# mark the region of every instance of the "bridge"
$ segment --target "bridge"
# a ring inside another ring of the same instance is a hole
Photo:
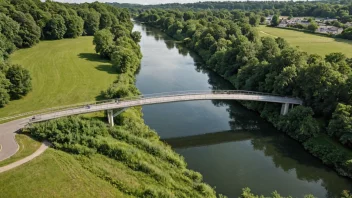
[[[303,101],[297,98],[287,97],[258,92],[238,90],[208,90],[206,91],[186,91],[170,92],[154,94],[133,96],[133,97],[120,98],[89,103],[84,103],[63,107],[53,108],[36,112],[28,112],[32,115],[36,115],[29,119],[31,123],[39,122],[72,115],[91,113],[101,111],[107,111],[109,124],[113,125],[113,118],[130,107],[149,105],[156,104],[176,102],[200,100],[229,100],[252,101],[256,101],[276,103],[282,104],[281,113],[283,115],[287,114],[289,109],[290,105],[301,105]],[[0,118],[0,121],[16,118],[16,116],[11,116],[13,117]],[[20,114],[19,116],[23,116],[26,114]],[[113,111],[117,109],[117,113]]]
[[[0,118],[0,122],[7,122],[0,125],[0,145],[2,145],[2,150],[0,153],[0,161],[11,156],[17,152],[18,146],[14,140],[15,132],[24,127],[28,124],[50,120],[52,119],[74,115],[90,113],[101,111],[107,111],[109,125],[114,126],[114,117],[131,107],[156,104],[176,102],[202,100],[229,100],[252,101],[256,101],[276,103],[282,104],[281,110],[281,114],[285,115],[289,110],[290,105],[302,105],[302,100],[290,97],[284,97],[276,95],[257,92],[236,90],[208,90],[206,91],[184,91],[163,93],[146,95],[141,95],[132,97],[94,102],[82,103],[73,105],[51,108],[38,111],[29,112],[12,116]]]

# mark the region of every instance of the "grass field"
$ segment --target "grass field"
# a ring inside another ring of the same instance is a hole
[[[24,158],[32,154],[33,153],[40,147],[41,143],[33,139],[27,135],[23,134],[18,134],[15,136],[16,140],[16,141],[19,145],[19,149],[16,154],[9,158],[5,160],[0,162],[0,167],[4,166],[19,160]]]
[[[74,159],[74,157],[66,153],[52,149],[48,149],[45,153],[32,161],[7,172],[0,174],[0,197],[83,197],[127,197],[107,182],[102,180],[83,168],[78,161]]]
[[[307,33],[291,30],[261,26],[259,26],[258,29],[261,36],[281,37],[288,41],[292,46],[297,46],[303,51],[305,51],[311,54],[315,54],[324,55],[334,52],[340,52],[344,53],[348,57],[352,57],[352,41],[341,39],[331,38],[323,36]]]
[[[21,64],[30,71],[32,78],[33,90],[26,96],[20,100],[12,101],[4,108],[0,108],[0,117],[52,107],[72,104],[89,101],[94,101],[100,95],[101,91],[107,89],[110,84],[116,79],[116,73],[109,62],[100,58],[95,52],[94,47],[92,43],[93,37],[80,37],[76,39],[68,39],[53,41],[42,41],[32,48],[17,50],[10,58],[11,62],[17,64]]]

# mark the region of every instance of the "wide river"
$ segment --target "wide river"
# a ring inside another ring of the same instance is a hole
[[[189,168],[199,172],[203,175],[204,181],[216,188],[217,193],[223,194],[229,197],[238,197],[243,187],[250,187],[254,193],[267,195],[276,190],[282,195],[286,196],[301,197],[306,194],[312,194],[318,197],[338,197],[343,189],[352,190],[352,181],[343,177],[338,176],[333,170],[325,166],[318,160],[305,151],[301,145],[275,129],[268,123],[261,119],[259,115],[244,108],[236,102],[208,101],[193,101],[153,105],[143,107],[144,118],[147,125],[156,130],[160,137],[171,145],[175,151],[184,156]],[[141,46],[143,57],[140,71],[137,76],[137,86],[143,94],[177,91],[195,90],[234,89],[229,83],[214,73],[205,69],[201,60],[193,53],[182,47],[165,34],[155,29],[135,22],[134,30],[140,31],[142,35]]]

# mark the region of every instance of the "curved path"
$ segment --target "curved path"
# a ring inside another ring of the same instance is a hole
[[[12,169],[17,167],[32,160],[40,155],[48,148],[49,148],[50,144],[49,142],[44,141],[40,147],[39,149],[29,156],[26,157],[20,160],[10,164],[3,167],[0,167],[0,173],[5,172]]]
[[[156,94],[132,97],[130,98],[123,98],[116,100],[109,100],[92,103],[81,104],[60,108],[61,107],[40,111],[41,112],[47,112],[39,114],[32,111],[29,115],[37,114],[33,118],[29,117],[16,120],[4,124],[0,124],[0,144],[2,145],[2,149],[0,152],[0,161],[5,159],[11,156],[17,152],[18,146],[14,138],[15,132],[24,127],[29,123],[40,122],[57,118],[68,116],[95,112],[100,111],[116,109],[120,109],[137,106],[184,101],[203,100],[238,100],[257,101],[277,103],[288,104],[303,104],[300,99],[272,95],[264,93],[236,90],[215,90],[217,91],[208,90],[206,91],[196,91],[176,92]],[[25,114],[20,114],[22,115],[5,118],[1,118],[0,120],[13,119],[20,116],[27,115]]]

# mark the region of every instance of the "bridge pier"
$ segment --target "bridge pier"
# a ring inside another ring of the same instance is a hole
[[[109,123],[112,128],[114,125],[114,117],[115,117],[120,114],[124,112],[124,111],[128,109],[129,108],[124,108],[120,110],[115,113],[114,113],[113,109],[109,110],[107,110],[108,123]]]
[[[279,114],[284,115],[286,115],[288,113],[289,107],[290,104],[288,103],[283,103],[281,109],[281,113]]]
[[[107,110],[107,113],[108,121],[111,127],[115,126],[114,125],[114,119],[113,110]]]

